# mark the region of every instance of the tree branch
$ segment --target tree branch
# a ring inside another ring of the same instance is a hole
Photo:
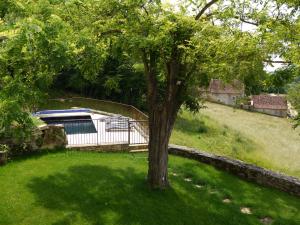
[[[214,4],[220,0],[212,0],[206,4],[200,11],[197,15],[196,14],[195,20],[199,20],[201,16],[205,13],[205,11],[209,8]]]
[[[144,10],[148,17],[149,15],[149,13],[145,6],[145,5],[146,4],[142,5],[142,9]]]
[[[256,26],[259,26],[259,23],[258,22],[254,22],[246,20],[244,18],[236,16],[235,18],[238,19],[243,22],[249,24]]]

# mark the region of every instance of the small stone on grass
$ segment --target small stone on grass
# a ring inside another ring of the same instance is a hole
[[[190,178],[185,178],[184,180],[187,182],[191,182],[193,180]]]
[[[223,198],[223,203],[231,203],[231,200],[229,198],[225,198],[224,200]]]
[[[247,207],[241,207],[241,209],[240,209],[243,214],[252,214],[251,209]]]
[[[210,190],[209,193],[212,194],[217,194],[219,192],[216,190]]]
[[[201,185],[196,184],[195,187],[201,189],[199,188],[203,188],[203,186]]]
[[[271,224],[273,221],[273,219],[269,217],[263,217],[265,218],[261,218],[260,221],[262,224],[267,225]]]

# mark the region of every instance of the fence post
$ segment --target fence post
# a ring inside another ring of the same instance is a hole
[[[97,134],[96,139],[96,143],[97,141],[96,145],[99,145],[99,139],[98,141],[99,137],[99,119],[97,119],[96,122],[96,136]]]
[[[130,133],[131,129],[130,124],[130,120],[128,117],[128,143],[130,146],[130,135],[131,131]]]

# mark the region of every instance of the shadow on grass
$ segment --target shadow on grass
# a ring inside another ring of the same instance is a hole
[[[66,153],[71,151],[65,148],[58,148],[56,149],[45,149],[36,151],[26,152],[21,153],[10,156],[9,162],[18,162],[25,161],[31,159],[38,159],[46,155],[58,153]]]
[[[183,176],[192,179],[195,184],[200,184],[205,192],[211,193],[207,199],[210,203],[215,204],[212,200],[214,198],[223,199],[228,198],[232,200],[230,207],[237,212],[239,211],[240,207],[246,206],[251,208],[257,220],[258,219],[268,217],[273,218],[274,222],[271,224],[282,224],[297,225],[300,220],[299,212],[300,206],[300,202],[298,198],[275,189],[269,188],[236,178],[237,177],[201,163],[201,170],[199,170],[199,166],[193,163],[185,163],[175,166],[173,169]],[[232,216],[230,224],[236,224],[234,221],[236,217]]]
[[[206,124],[204,120],[201,120],[197,118],[194,118],[188,119],[184,117],[179,115],[176,120],[175,127],[178,130],[185,133],[195,134],[196,133],[200,134],[203,133],[207,133],[211,131],[212,129],[208,126]]]
[[[194,190],[192,185],[186,186],[184,181],[173,180],[175,188],[162,191],[150,191],[145,182],[145,174],[137,172],[135,169],[129,167],[122,169],[112,169],[108,167],[96,165],[84,165],[70,167],[67,173],[57,173],[45,178],[33,178],[28,185],[29,188],[36,198],[36,204],[58,213],[63,213],[63,217],[53,223],[57,225],[62,224],[73,224],[79,217],[84,219],[88,224],[116,224],[120,225],[131,224],[153,225],[162,224],[166,225],[187,224],[199,224],[212,225],[225,224],[230,220],[236,221],[230,224],[254,224],[255,219],[242,215],[237,215],[231,207],[224,207],[219,199],[209,197],[208,194],[202,194]]]

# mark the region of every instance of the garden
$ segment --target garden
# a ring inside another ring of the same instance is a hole
[[[298,0],[237,0],[233,1],[205,0],[154,0],[64,0],[0,0],[0,225],[21,224],[28,225],[115,224],[120,225],[177,224],[230,225],[251,224],[300,225],[299,138],[300,112],[300,4]],[[286,107],[294,112],[292,118],[277,118],[239,110],[237,103],[230,107],[206,102],[211,80],[218,80],[226,85],[240,83],[243,88],[242,99],[229,95],[231,102],[242,103],[246,96],[264,94],[279,95]],[[182,157],[176,156],[168,144],[175,144],[198,148],[189,152],[188,147],[183,147]],[[117,142],[118,146],[112,146],[110,142]]]
[[[300,203],[298,198],[276,190],[263,187],[241,180],[225,172],[217,170],[210,166],[176,156],[171,156],[169,165],[170,181],[172,188],[162,191],[152,191],[146,183],[147,167],[147,155],[143,153],[95,153],[60,150],[53,152],[37,154],[32,156],[16,158],[4,167],[0,167],[0,185],[1,189],[0,214],[0,224],[6,225],[15,224],[45,224],[116,224],[120,225],[131,224],[191,224],[220,225],[229,224],[233,225],[248,224],[285,224],[294,225],[299,224],[300,219],[299,212]]]

